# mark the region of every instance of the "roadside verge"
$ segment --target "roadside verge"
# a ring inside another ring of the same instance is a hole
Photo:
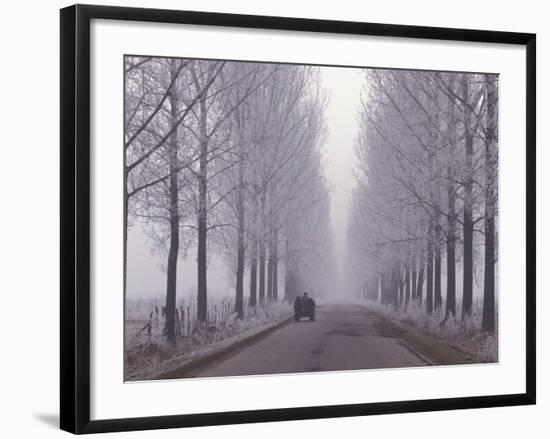
[[[429,365],[449,365],[476,364],[483,363],[473,355],[463,350],[459,347],[448,341],[418,332],[413,328],[392,319],[363,305],[363,309],[369,314],[373,315],[378,319],[386,324],[391,326],[395,335],[399,342],[412,353]]]
[[[235,354],[240,350],[264,338],[293,320],[293,316],[288,316],[282,320],[276,321],[258,328],[255,328],[235,336],[227,338],[195,352],[189,356],[182,356],[168,360],[154,373],[145,374],[131,378],[131,381],[154,380],[185,378],[190,378],[207,365],[220,361]]]

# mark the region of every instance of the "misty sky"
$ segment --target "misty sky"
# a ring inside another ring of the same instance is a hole
[[[335,257],[341,262],[345,249],[346,228],[349,198],[353,182],[352,170],[354,157],[353,146],[358,130],[357,117],[364,74],[361,69],[334,67],[321,67],[323,85],[329,96],[329,100],[325,115],[328,129],[328,138],[324,150],[326,167],[325,172],[331,187],[331,217],[335,241]],[[128,242],[127,293],[131,298],[155,296],[161,298],[165,293],[165,275],[161,269],[159,261],[152,256],[147,245],[147,239],[137,224],[129,230]],[[208,268],[208,283],[209,295],[232,295],[234,288],[234,277],[215,257]],[[186,259],[179,261],[178,274],[178,294],[196,289],[196,265],[195,250],[191,249]]]

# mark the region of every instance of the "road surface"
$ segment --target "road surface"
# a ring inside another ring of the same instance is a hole
[[[317,308],[316,321],[312,322],[305,319],[299,322],[292,322],[273,332],[264,338],[231,354],[217,362],[186,376],[201,377],[230,376],[325,371],[422,366],[430,365],[430,360],[406,342],[399,327],[356,304],[350,303],[329,303]]]

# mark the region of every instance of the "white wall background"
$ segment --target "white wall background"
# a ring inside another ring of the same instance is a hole
[[[58,9],[70,3],[57,0],[46,2],[31,0],[4,5],[1,13],[0,124],[0,384],[0,434],[5,437],[59,437],[66,434],[57,430],[58,408],[58,323],[59,241],[58,88]],[[550,90],[544,80],[548,73],[550,33],[544,2],[532,0],[517,2],[466,0],[443,2],[435,0],[391,0],[383,2],[281,0],[265,2],[251,0],[117,1],[104,0],[99,3],[105,4],[318,18],[530,32],[538,33],[538,273],[538,346],[539,350],[538,403],[536,407],[506,408],[294,422],[118,434],[122,436],[166,438],[173,437],[200,438],[239,437],[243,438],[320,437],[352,436],[462,439],[480,437],[508,438],[525,436],[535,438],[547,437],[550,430],[550,381],[544,372],[548,369],[548,340],[550,325],[542,318],[547,304],[543,292],[550,287],[548,266],[550,260],[550,234],[543,226],[550,214],[550,176],[542,174],[550,164],[550,156],[542,147],[547,139],[547,127],[543,123],[549,116]]]

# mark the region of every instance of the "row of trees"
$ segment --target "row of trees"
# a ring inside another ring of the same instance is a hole
[[[235,311],[239,319],[243,317],[245,306],[255,306],[279,300],[280,260],[284,266],[284,296],[292,298],[301,284],[317,277],[315,270],[322,270],[325,252],[319,250],[329,244],[328,222],[329,212],[327,184],[323,175],[320,149],[325,139],[324,112],[326,101],[320,82],[320,71],[315,67],[170,58],[125,57],[125,117],[124,262],[126,279],[127,230],[138,222],[148,237],[153,251],[163,261],[166,272],[166,335],[172,342],[175,338],[175,321],[178,259],[196,252],[197,270],[197,320],[206,321],[208,301],[207,273],[209,261],[215,257],[223,260],[235,275]]]
[[[444,307],[446,318],[457,313],[457,290],[462,292],[461,315],[463,319],[472,315],[475,280],[483,278],[483,329],[490,332],[495,330],[495,275],[497,228],[497,170],[498,166],[497,131],[498,76],[481,74],[380,70],[367,70],[360,119],[360,130],[356,144],[357,166],[356,173],[357,181],[350,218],[349,233],[350,251],[354,262],[354,276],[366,295],[396,306],[416,299],[424,305],[427,314]]]

